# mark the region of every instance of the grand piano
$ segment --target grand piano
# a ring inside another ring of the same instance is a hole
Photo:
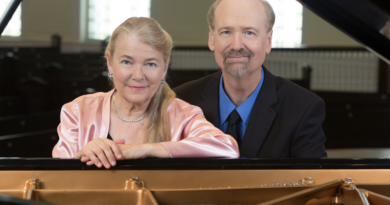
[[[78,160],[71,160],[28,158],[1,158],[0,163],[0,201],[5,204],[279,204],[304,204],[308,205],[321,204],[373,204],[390,204],[390,159],[233,159],[151,159],[119,161],[117,165],[108,170],[86,165]],[[300,3],[359,42],[386,62],[390,64],[390,1],[376,0],[299,0]]]

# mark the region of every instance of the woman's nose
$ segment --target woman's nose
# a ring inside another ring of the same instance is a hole
[[[132,79],[136,81],[139,81],[144,80],[145,76],[143,71],[143,67],[142,65],[138,65],[134,67],[134,71],[132,75]]]

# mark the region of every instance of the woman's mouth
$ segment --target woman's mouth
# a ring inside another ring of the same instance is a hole
[[[145,89],[147,87],[143,86],[127,86],[131,89],[137,91],[141,91]]]

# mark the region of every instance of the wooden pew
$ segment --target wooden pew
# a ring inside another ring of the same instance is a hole
[[[21,115],[4,117],[0,117],[0,125],[1,127],[0,132],[0,136],[4,135],[8,135],[17,133],[21,133],[30,132],[48,129],[55,129],[59,125],[60,121],[60,110],[56,110],[58,111],[54,111],[43,113],[32,114],[26,115]]]
[[[25,133],[6,135],[0,136],[0,157],[52,157],[52,150],[55,145],[58,141],[58,135],[56,129],[47,129],[43,130]]]
[[[176,87],[187,82],[201,78],[213,73],[220,71],[218,70],[169,70],[167,78],[167,81],[172,88]],[[310,90],[311,73],[311,69],[309,65],[304,65],[302,68],[303,78],[301,79],[289,79],[293,82],[309,90]]]
[[[180,85],[190,81],[199,79],[208,75],[216,72],[220,70],[169,70],[167,78],[167,81],[171,88],[174,88]]]
[[[10,96],[0,97],[0,116],[4,116],[17,115],[26,114],[28,113],[27,104],[27,98],[26,96],[18,95],[16,96]]]
[[[325,144],[327,149],[338,148],[381,148],[390,147],[390,130],[389,126],[390,122],[390,96],[386,94],[349,93],[325,92],[315,92],[325,101],[326,107],[326,118],[323,127],[327,140]]]

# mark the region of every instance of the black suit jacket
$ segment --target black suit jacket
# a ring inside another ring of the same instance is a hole
[[[326,138],[322,129],[322,124],[325,118],[325,105],[322,99],[311,92],[295,84],[288,80],[273,75],[263,67],[264,71],[264,81],[261,89],[257,97],[251,114],[250,119],[240,146],[240,156],[247,158],[287,158],[291,157],[310,158],[318,158],[327,156],[325,150],[324,143]],[[177,95],[177,97],[191,104],[198,106],[202,109],[207,120],[216,126],[218,115],[219,117],[219,83],[222,72],[218,72],[197,80],[186,83],[174,89]]]

